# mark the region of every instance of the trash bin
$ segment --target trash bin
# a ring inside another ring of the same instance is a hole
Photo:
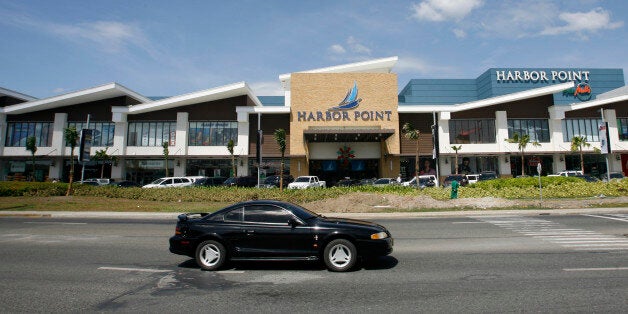
[[[451,183],[451,192],[450,199],[457,199],[458,197],[458,192],[459,184],[457,180],[453,180]]]

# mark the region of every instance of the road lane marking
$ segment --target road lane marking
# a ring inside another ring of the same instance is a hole
[[[618,218],[605,216],[589,214],[583,214],[583,216],[586,216],[598,218],[602,218],[607,219],[620,221],[624,222],[628,222],[628,218]]]
[[[452,224],[486,224],[486,222],[452,222]]]
[[[79,223],[61,222],[23,222],[26,224],[52,224],[69,225],[85,225],[88,223]]]
[[[146,272],[155,273],[159,273],[174,272],[171,270],[152,269],[146,268],[133,268],[113,267],[100,267],[97,269],[102,270],[108,270],[125,271]]]
[[[610,267],[606,268],[566,268],[562,270],[564,271],[609,271],[624,270],[628,270],[628,267]]]
[[[222,271],[217,271],[217,273],[224,274],[241,274],[245,273],[245,271],[229,270],[226,270]]]

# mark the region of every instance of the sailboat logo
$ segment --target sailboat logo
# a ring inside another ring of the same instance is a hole
[[[357,98],[358,94],[358,91],[357,84],[354,80],[354,84],[353,88],[349,89],[346,96],[345,97],[338,105],[327,110],[348,110],[352,109],[357,108],[362,99],[361,98]]]

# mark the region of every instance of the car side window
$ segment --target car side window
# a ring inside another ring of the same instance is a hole
[[[289,212],[282,208],[274,206],[264,205],[255,205],[253,206],[246,206],[244,213],[244,221],[254,223],[266,223],[287,225],[289,220],[294,217]]]
[[[225,214],[224,215],[224,221],[229,222],[242,222],[243,214],[243,209],[241,208],[237,208],[233,210],[232,210]]]
[[[172,179],[167,179],[163,181],[160,185],[167,185],[172,184]]]

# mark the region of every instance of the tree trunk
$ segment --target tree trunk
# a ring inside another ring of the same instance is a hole
[[[459,174],[458,158],[458,155],[456,150],[455,157],[455,174]]]
[[[101,180],[104,176],[104,172],[105,162],[103,161],[101,168],[101,178],[100,176]]]
[[[416,180],[417,188],[419,188],[419,177],[418,179],[419,173],[419,141],[417,138],[416,147],[416,151],[415,170],[415,176]]]
[[[525,152],[521,151],[521,155],[522,167],[522,174],[520,175],[524,176],[525,174],[524,169],[525,171],[525,162],[524,153]]]
[[[282,152],[280,167],[280,191],[283,191],[283,181],[284,163],[284,153]]]
[[[584,174],[584,168],[583,153],[582,146],[580,149],[580,162],[582,174]]]

